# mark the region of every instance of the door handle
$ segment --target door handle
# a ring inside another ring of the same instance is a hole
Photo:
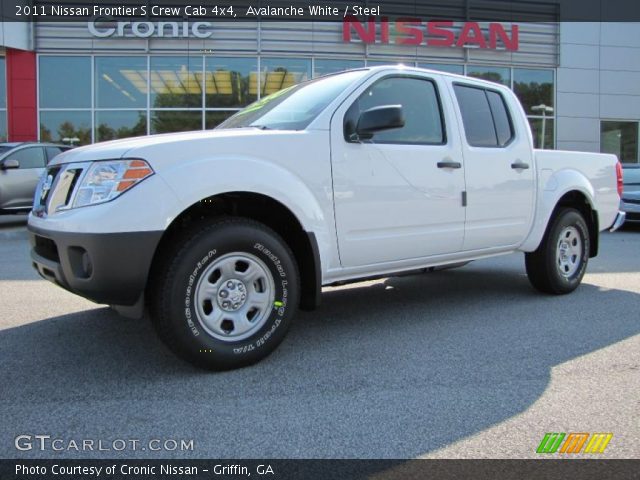
[[[447,168],[458,169],[462,166],[460,162],[450,161],[441,161],[437,163],[437,167],[440,168]]]
[[[529,168],[529,164],[524,162],[517,161],[513,163],[512,162],[511,167],[513,169],[527,169]]]

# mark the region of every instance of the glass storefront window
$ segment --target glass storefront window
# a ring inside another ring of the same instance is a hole
[[[477,65],[467,65],[467,75],[469,76],[503,84],[503,85],[510,86],[511,82],[511,72],[509,67],[501,67]]]
[[[366,65],[371,67],[375,66],[396,65],[400,64],[407,66],[415,66],[415,61],[406,59],[399,59],[379,60],[375,60],[367,59]]]
[[[464,73],[464,69],[463,65],[451,64],[429,63],[419,63],[418,66],[422,68],[431,69],[451,73],[463,75]]]
[[[261,96],[266,96],[283,89],[310,79],[311,77],[311,59],[283,58],[261,58],[261,74],[260,78],[261,92]],[[252,74],[250,77],[250,85],[249,90],[252,94],[256,91],[257,85],[257,78]]]
[[[233,108],[244,107],[257,99],[257,91],[250,92],[249,86],[251,76],[257,77],[257,58],[239,58],[205,57],[205,87],[206,97],[205,106],[211,108]]]
[[[164,132],[202,129],[203,114],[205,128],[213,128],[238,110],[258,99],[317,76],[362,67],[366,64],[370,66],[403,64],[413,67],[415,60],[401,58],[364,60],[344,58],[311,58],[219,57],[206,55],[140,56],[96,56],[40,55],[39,60],[39,99],[42,140],[58,141],[62,138],[80,138],[76,143],[90,143],[92,132],[94,141]],[[480,65],[467,65],[467,75],[512,86],[525,109],[538,147],[550,148],[554,147],[554,70]],[[625,137],[618,148],[614,138],[605,123],[625,124],[630,122],[603,122],[602,147],[612,149],[630,161],[638,161],[637,128],[625,127],[618,132]],[[0,56],[0,140],[6,139],[6,88],[4,76],[5,60]],[[462,64],[423,62],[420,67],[460,74],[466,69]],[[95,93],[92,106],[91,90],[92,64]]]
[[[190,57],[186,56],[180,56],[162,57],[152,56],[150,62],[150,98],[151,108],[188,107],[202,108],[202,68],[203,56]]]
[[[520,100],[527,114],[540,115],[543,109],[547,110],[549,109],[544,107],[554,107],[553,100],[553,70],[520,69],[515,68],[513,72],[514,78],[514,91]]]
[[[91,58],[87,56],[41,56],[39,60],[39,96],[41,108],[91,108]]]
[[[326,74],[335,73],[351,69],[363,67],[365,61],[345,59],[315,59],[314,64],[314,77],[318,77]]]
[[[218,125],[237,112],[238,111],[207,111],[205,114],[205,125],[206,129],[213,129]]]
[[[95,142],[123,138],[146,135],[147,131],[146,111],[134,111],[128,110],[126,111],[97,111],[95,118]]]
[[[554,149],[554,118],[528,118],[532,133],[534,144],[534,148],[541,149]]]
[[[0,111],[0,142],[6,142],[7,140],[7,119],[6,112],[7,111],[4,110]]]
[[[202,111],[152,111],[151,116],[151,134],[198,130],[202,130]]]
[[[147,57],[95,57],[95,85],[96,107],[111,108],[146,108],[147,80]]]
[[[601,152],[615,154],[622,163],[639,163],[638,136],[639,123],[632,121],[601,121],[600,148]]]
[[[49,142],[62,143],[74,145],[83,145],[91,143],[91,111],[40,111],[40,140],[44,142]]]

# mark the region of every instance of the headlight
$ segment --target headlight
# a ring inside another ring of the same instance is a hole
[[[79,207],[107,202],[115,198],[144,179],[153,174],[153,171],[146,161],[138,159],[130,159],[126,160],[102,161],[93,162],[83,177],[75,196],[73,207]]]

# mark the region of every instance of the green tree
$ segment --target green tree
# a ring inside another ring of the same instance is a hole
[[[86,127],[75,127],[73,123],[69,121],[64,121],[58,128],[58,141],[61,141],[65,138],[72,138],[76,137],[80,140],[77,142],[72,142],[76,145],[85,145],[91,143],[91,133],[90,128]]]

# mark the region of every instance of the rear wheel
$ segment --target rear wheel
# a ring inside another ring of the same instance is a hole
[[[216,221],[191,235],[166,262],[152,299],[152,314],[155,326],[162,340],[179,356],[200,367],[217,370],[237,368],[257,362],[273,351],[283,339],[289,327],[299,301],[299,277],[296,263],[289,248],[277,234],[262,224],[247,219],[231,218]]]
[[[581,282],[586,270],[589,257],[590,245],[589,229],[583,216],[578,210],[567,208],[559,210],[549,226],[542,243],[536,251],[525,254],[525,261],[528,277],[533,286],[542,292],[554,294],[564,294],[569,293],[576,289]]]

